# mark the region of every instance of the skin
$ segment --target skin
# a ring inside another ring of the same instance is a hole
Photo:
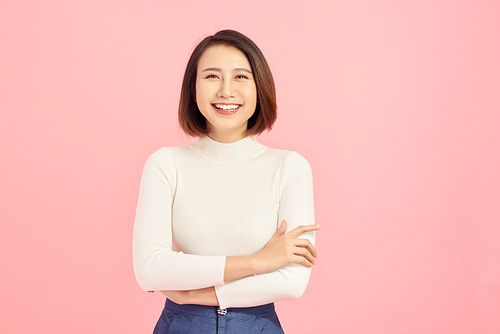
[[[196,87],[196,101],[201,112],[207,120],[207,127],[210,131],[208,136],[218,142],[229,143],[244,139],[248,121],[254,112],[257,105],[257,92],[254,79],[248,59],[242,52],[233,47],[221,45],[208,47],[200,58],[198,65]],[[275,271],[290,263],[297,263],[311,268],[316,262],[317,252],[314,246],[308,240],[297,238],[304,233],[318,230],[321,225],[302,225],[285,234],[287,223],[283,220],[281,226],[260,252],[251,255],[226,257],[224,276],[224,283],[243,277],[256,274],[262,274]],[[214,286],[202,289],[177,291],[161,291],[166,297],[179,304],[193,304],[213,306],[219,306]],[[221,114],[214,108],[214,104],[239,105],[238,111],[231,114]]]
[[[257,105],[257,90],[249,61],[243,53],[236,48],[222,45],[208,47],[199,60],[197,69],[196,92],[196,101],[200,111],[206,119],[210,137],[218,142],[230,143],[244,138],[248,120],[253,114]],[[229,115],[221,114],[215,109],[213,104],[240,105],[239,109],[233,114]]]

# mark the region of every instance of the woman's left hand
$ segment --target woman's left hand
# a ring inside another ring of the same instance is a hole
[[[178,304],[188,304],[187,299],[187,297],[189,290],[182,291],[176,290],[166,290],[164,291],[159,291],[165,296],[172,301]]]
[[[206,288],[193,290],[169,290],[159,291],[169,299],[178,304],[193,304],[211,306],[220,306],[215,292],[215,287],[210,287]]]

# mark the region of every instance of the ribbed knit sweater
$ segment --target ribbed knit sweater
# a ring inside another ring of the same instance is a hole
[[[283,219],[287,219],[287,232],[300,225],[314,224],[313,188],[311,169],[306,159],[296,152],[269,148],[259,143],[253,135],[236,142],[227,144],[215,141],[208,137],[201,137],[192,145],[176,147],[163,147],[152,154],[147,160],[143,169],[134,228],[133,243],[134,270],[140,286],[145,290],[188,290],[215,286],[217,297],[221,308],[255,306],[284,299],[299,298],[306,289],[311,269],[299,264],[289,264],[274,272],[253,275],[227,282],[223,281],[226,256],[234,256],[254,254],[260,251],[274,234]],[[308,232],[300,236],[314,242],[314,232]]]

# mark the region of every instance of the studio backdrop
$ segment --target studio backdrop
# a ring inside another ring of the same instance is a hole
[[[499,1],[318,1],[137,1],[123,0],[57,1],[1,0],[0,5],[0,161],[1,333],[151,333],[164,301],[162,294],[142,292],[134,277],[132,262],[132,231],[142,168],[148,156],[162,146],[186,145],[197,140],[184,135],[177,125],[177,110],[183,73],[192,48],[203,38],[225,28],[238,30],[253,39],[267,57],[276,81],[279,115],[273,130],[256,138],[267,146],[293,150],[306,157],[313,169],[316,222],[324,227],[317,233],[318,264],[313,269],[309,285],[302,299],[277,302],[277,308],[286,333],[391,334],[451,333],[480,334],[500,333],[500,98]]]

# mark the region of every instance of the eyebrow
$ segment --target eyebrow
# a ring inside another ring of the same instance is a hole
[[[208,67],[210,68],[206,68],[201,72],[211,71],[215,71],[222,72],[222,69],[220,68],[212,67]],[[251,74],[253,73],[249,70],[245,68],[236,68],[232,71],[241,71],[246,72]]]

